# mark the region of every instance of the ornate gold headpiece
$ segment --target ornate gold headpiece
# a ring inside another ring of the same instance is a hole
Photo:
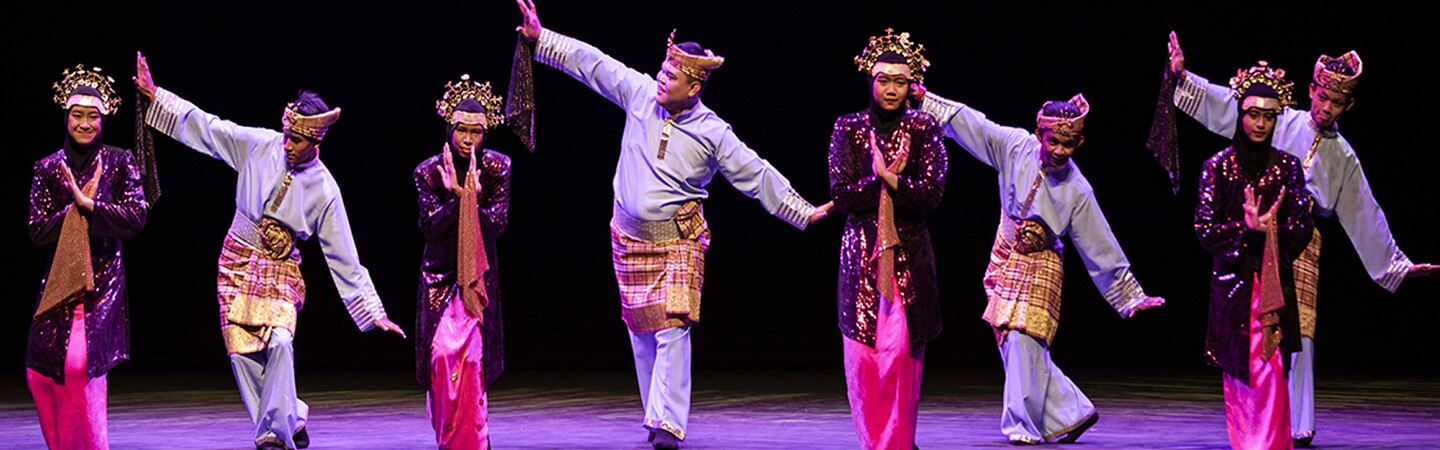
[[[1337,58],[1333,58],[1327,55],[1321,55],[1314,66],[1313,81],[1320,86],[1348,95],[1352,93],[1358,83],[1358,79],[1362,72],[1363,63],[1356,52],[1352,50]],[[1351,75],[1329,70],[1325,67],[1333,61],[1339,60],[1345,63],[1355,72]]]
[[[340,115],[341,108],[334,108],[327,112],[310,116],[302,115],[298,110],[298,102],[288,103],[282,115],[283,130],[287,133],[295,133],[319,141],[323,139],[329,127],[337,121]]]
[[[677,47],[673,41],[677,30],[673,29],[667,41],[667,50],[666,63],[675,66],[678,70],[695,79],[703,81],[707,79],[710,73],[719,68],[724,63],[724,57],[718,56],[708,49],[705,50],[705,55],[692,55]]]
[[[501,106],[504,98],[493,93],[490,82],[478,83],[472,80],[468,74],[463,74],[459,81],[445,83],[446,91],[442,98],[436,101],[437,114],[441,116],[448,124],[458,124],[477,125],[487,128],[497,125],[501,122],[502,118]],[[456,109],[465,99],[474,99],[483,106],[484,112],[475,112],[461,111]]]
[[[62,71],[62,80],[58,81],[53,84],[55,103],[67,110],[76,105],[95,107],[104,115],[109,115],[117,111],[121,101],[113,89],[114,79],[101,73],[102,69],[97,67],[87,70],[83,64],[78,64],[73,68]],[[99,93],[100,97],[75,93],[81,87],[87,87],[92,88]]]
[[[1247,69],[1237,69],[1237,74],[1229,80],[1235,98],[1243,101],[1241,110],[1247,110],[1253,107],[1268,109],[1280,110],[1285,106],[1293,105],[1293,82],[1285,80],[1285,69],[1269,67],[1267,61],[1261,60],[1258,65]],[[1266,84],[1276,91],[1278,98],[1274,101],[1261,97],[1244,98],[1244,92],[1250,87],[1257,84]]]
[[[870,74],[879,57],[887,52],[893,52],[905,58],[906,64],[910,69],[912,80],[917,83],[923,83],[924,73],[930,64],[922,54],[925,45],[910,41],[910,35],[907,31],[896,35],[891,28],[887,28],[884,36],[873,36],[869,38],[869,42],[860,55],[855,57],[854,61],[860,72]]]
[[[1077,94],[1067,101],[1079,110],[1079,115],[1072,117],[1050,116],[1046,115],[1043,106],[1037,114],[1037,128],[1051,130],[1054,134],[1059,135],[1067,139],[1082,134],[1085,120],[1090,108],[1088,103],[1082,94]]]

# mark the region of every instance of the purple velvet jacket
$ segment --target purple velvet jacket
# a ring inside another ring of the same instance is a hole
[[[829,176],[835,214],[847,215],[842,237],[837,294],[840,330],[844,336],[869,346],[874,347],[879,298],[876,288],[876,264],[870,259],[877,234],[879,197],[885,183],[874,174],[868,136],[874,128],[868,119],[868,111],[863,111],[839,117],[835,122],[829,148]],[[938,291],[933,252],[925,216],[937,209],[944,192],[947,159],[942,140],[942,127],[928,114],[912,108],[905,112],[897,129],[909,134],[910,146],[906,166],[899,176],[899,188],[891,193],[897,230],[902,244],[896,249],[896,282],[907,305],[906,312],[912,353],[939,335],[941,328]],[[887,162],[891,161],[901,150],[889,134],[876,132]]]
[[[450,301],[458,301],[457,266],[459,211],[460,199],[445,188],[438,171],[442,164],[441,156],[437,154],[420,163],[413,172],[419,206],[419,227],[426,240],[422,262],[416,318],[417,344],[416,359],[417,377],[421,387],[428,390],[430,385],[430,345],[442,316]],[[487,390],[503,371],[503,327],[498,274],[499,268],[496,238],[506,230],[509,199],[510,158],[500,153],[486,149],[477,167],[480,173],[479,217],[489,269],[484,276],[488,303],[485,309],[482,330],[484,345],[483,362]],[[467,170],[468,164],[458,159],[455,163],[457,172]]]
[[[71,168],[78,184],[84,185],[98,175],[94,212],[88,214],[91,253],[95,290],[84,294],[80,302],[56,308],[31,321],[25,365],[63,385],[63,373],[74,305],[84,304],[87,347],[87,375],[92,378],[103,375],[120,362],[129,358],[129,338],[126,281],[122,253],[122,240],[133,236],[144,227],[149,207],[144,195],[141,172],[130,150],[103,145],[86,168]],[[65,186],[62,166],[65,156],[62,149],[36,162],[31,190],[28,226],[31,240],[35,245],[47,248],[46,273],[51,264],[65,214],[74,206],[71,190]],[[42,280],[36,304],[46,288]],[[97,175],[94,168],[97,163],[103,163],[102,170]]]
[[[1275,150],[1257,181],[1253,179],[1240,167],[1233,148],[1228,148],[1207,160],[1202,167],[1198,202],[1194,220],[1196,233],[1203,247],[1214,255],[1210,293],[1206,347],[1207,362],[1236,378],[1248,379],[1250,306],[1254,280],[1261,268],[1266,234],[1247,229],[1244,220],[1245,188],[1253,184],[1261,205],[1267,209],[1274,201],[1283,185],[1286,192],[1284,202],[1277,211],[1281,285],[1286,304],[1280,311],[1281,355],[1299,350],[1299,324],[1294,285],[1292,263],[1305,248],[1312,234],[1311,197],[1305,186],[1305,179],[1298,158]]]

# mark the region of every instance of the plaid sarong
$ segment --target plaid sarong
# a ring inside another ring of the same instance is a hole
[[[1048,247],[1028,254],[1015,251],[1013,241],[1019,227],[1024,226],[1007,217],[1002,216],[983,282],[988,302],[982,318],[998,330],[1018,330],[1041,340],[1048,346],[1054,336],[1060,315],[1063,272],[1062,246],[1057,239],[1044,239],[1052,244]],[[996,332],[997,339],[1003,339],[1003,332]]]
[[[298,311],[302,308],[305,297],[305,287],[300,268],[301,257],[298,248],[292,248],[287,258],[278,260],[268,258],[259,250],[239,240],[232,234],[227,234],[220,255],[217,282],[222,336],[229,354],[247,354],[264,350],[274,327],[281,327],[295,334]]]
[[[710,241],[710,234],[697,200],[681,207],[674,220],[653,222],[639,222],[625,216],[617,206],[611,226],[613,263],[622,303],[622,318],[631,332],[644,333],[676,327],[699,321],[704,272],[704,256]],[[669,239],[657,240],[658,235]]]
[[[1294,281],[1296,289],[1301,336],[1314,339],[1316,323],[1316,313],[1319,271],[1319,260],[1322,241],[1320,231],[1316,228],[1309,243],[1303,252],[1296,259],[1293,264]]]

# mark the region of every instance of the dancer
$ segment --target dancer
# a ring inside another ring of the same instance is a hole
[[[700,100],[712,73],[725,61],[694,42],[673,43],[673,31],[660,72],[653,78],[622,64],[588,44],[541,26],[533,1],[516,0],[524,18],[518,29],[525,40],[536,42],[535,60],[567,73],[625,111],[626,123],[613,183],[614,207],[611,224],[613,260],[622,303],[622,317],[629,330],[645,418],[654,448],[675,448],[685,439],[690,403],[690,329],[699,320],[705,253],[711,239],[700,202],[709,195],[706,187],[717,171],[745,195],[758,199],[768,212],[801,229],[825,217],[832,204],[813,206],[792,189],[788,180],[737,137],[728,124]]]
[[[146,58],[137,52],[136,88],[154,100],[146,116],[147,125],[208,156],[219,159],[238,172],[234,218],[222,246],[219,262],[218,289],[221,331],[241,395],[255,427],[254,444],[261,449],[305,448],[310,443],[306,425],[308,406],[296,396],[292,345],[298,314],[305,302],[305,285],[300,270],[301,257],[296,241],[318,236],[330,272],[349,315],[363,332],[378,328],[404,337],[403,331],[388,318],[366,268],[361,265],[338,184],[319,157],[321,144],[330,126],[338,119],[341,109],[329,109],[317,94],[305,90],[282,111],[283,131],[241,126],[210,114],[154,83]]]

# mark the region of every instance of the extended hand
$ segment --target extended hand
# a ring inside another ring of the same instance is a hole
[[[1178,40],[1177,34],[1173,31],[1169,35],[1168,49],[1169,57],[1169,66],[1172,73],[1176,75],[1181,75],[1184,71],[1184,55]]]
[[[136,56],[136,74],[132,79],[138,90],[153,99],[156,91],[156,87],[149,69],[147,60],[141,53],[137,51]]]
[[[1432,264],[1415,264],[1406,272],[1406,278],[1416,278],[1428,276],[1438,273],[1440,273],[1440,265]]]
[[[530,42],[535,42],[540,36],[542,29],[533,0],[516,0],[522,14],[522,25],[517,27],[516,30],[526,40]]]
[[[398,334],[402,339],[406,338],[404,331],[397,325],[387,318],[382,318],[374,321],[373,324],[376,328]]]
[[[1154,296],[1148,296],[1143,300],[1131,309],[1132,318],[1135,313],[1165,305],[1165,298]]]
[[[834,206],[834,202],[831,201],[817,207],[811,215],[808,222],[810,224],[816,223],[826,218],[830,209]]]

